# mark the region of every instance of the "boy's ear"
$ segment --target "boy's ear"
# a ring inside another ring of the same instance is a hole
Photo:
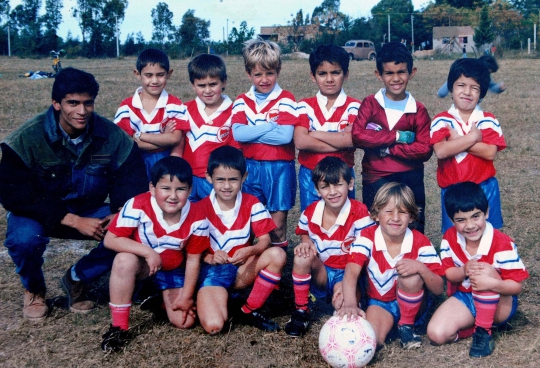
[[[351,179],[348,186],[349,191],[352,191],[354,188],[355,179],[353,178],[351,178]]]
[[[52,104],[53,108],[57,111],[60,111],[61,107],[61,103],[54,100],[52,100]]]
[[[206,180],[211,184],[213,184],[211,175],[207,172],[205,172]]]
[[[140,74],[138,70],[134,69],[133,71],[135,75],[135,76],[140,77]]]
[[[374,73],[377,78],[381,81],[383,81],[382,78],[382,77],[378,70],[374,70],[376,71]]]
[[[244,183],[247,178],[248,174],[248,172],[247,172],[243,175],[242,180],[242,185]]]
[[[173,68],[172,70],[171,68],[167,74],[167,78],[170,78],[173,72]]]
[[[153,182],[149,182],[149,190],[152,196],[155,196],[155,188],[153,184],[151,183]]]
[[[312,81],[317,84],[317,82],[314,74],[310,71],[310,76]]]
[[[417,68],[415,67],[413,67],[410,74],[409,79],[412,79],[415,75],[417,71]]]
[[[488,219],[489,219],[489,206],[488,206],[486,211],[485,218]]]

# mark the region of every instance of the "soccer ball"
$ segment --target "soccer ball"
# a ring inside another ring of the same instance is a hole
[[[368,364],[375,354],[376,348],[376,339],[374,331],[369,322],[363,318],[357,316],[356,320],[347,321],[346,316],[342,319],[336,316],[332,316],[323,326],[320,332],[319,339],[319,349],[324,360],[332,367],[346,367],[350,368],[363,367]]]

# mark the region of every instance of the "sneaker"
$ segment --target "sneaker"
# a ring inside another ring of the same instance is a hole
[[[128,330],[123,330],[119,327],[110,325],[109,330],[102,336],[103,340],[101,344],[102,350],[107,352],[109,351],[113,352],[117,352],[123,349],[131,340],[131,335]]]
[[[476,330],[472,336],[473,336],[472,344],[469,352],[469,356],[478,358],[487,356],[491,355],[494,349],[494,343],[493,336],[485,329],[477,326]]]
[[[63,277],[61,281],[61,285],[63,289],[66,293],[68,298],[68,302],[70,307],[70,311],[77,313],[86,313],[94,308],[94,302],[90,301],[86,295],[84,288],[84,285],[82,281],[74,281],[71,276],[71,266],[67,271]]]
[[[245,313],[242,311],[240,311],[237,316],[239,320],[239,322],[243,324],[252,326],[266,332],[275,332],[280,330],[279,325],[260,313],[256,311],[249,313]]]
[[[422,340],[421,337],[415,334],[412,325],[403,325],[398,327],[399,335],[402,348],[407,349],[419,348],[422,344]]]
[[[307,331],[310,324],[309,312],[304,310],[295,310],[292,314],[290,319],[285,326],[285,332],[289,335],[293,337],[300,337],[304,335]]]
[[[33,293],[27,290],[25,290],[23,309],[23,318],[35,322],[43,320],[46,318],[48,311],[48,307],[47,307],[44,293]]]

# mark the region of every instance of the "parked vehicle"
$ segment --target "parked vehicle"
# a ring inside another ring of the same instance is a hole
[[[375,60],[376,56],[376,51],[373,42],[366,40],[349,40],[343,47],[349,55],[349,60],[363,60],[361,59]]]

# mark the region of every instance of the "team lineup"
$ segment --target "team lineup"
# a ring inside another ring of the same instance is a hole
[[[129,329],[129,314],[143,280],[150,280],[155,292],[143,305],[176,327],[189,328],[198,323],[209,334],[218,334],[230,323],[248,324],[269,333],[281,330],[279,325],[259,311],[279,284],[287,262],[287,221],[299,188],[301,216],[295,231],[302,241],[293,250],[292,276],[295,306],[284,333],[301,338],[311,326],[311,297],[330,300],[337,316],[349,320],[364,318],[373,326],[378,349],[394,334],[406,350],[422,345],[421,326],[432,344],[441,345],[471,336],[470,357],[489,356],[494,350],[493,331],[515,315],[522,281],[529,277],[512,240],[497,229],[503,226],[499,188],[492,159],[506,146],[501,126],[493,114],[482,111],[479,104],[493,84],[489,73],[497,70],[480,59],[460,59],[452,64],[445,84],[454,101],[450,109],[430,118],[425,107],[407,91],[407,83],[416,73],[410,53],[398,41],[385,44],[378,53],[376,75],[384,87],[361,101],[346,95],[342,87],[348,77],[349,57],[339,46],[322,45],[309,55],[311,78],[320,90],[315,96],[296,102],[293,94],[277,84],[281,66],[280,48],[272,42],[252,39],[244,48],[244,65],[252,88],[234,100],[223,94],[228,79],[224,62],[216,55],[203,54],[191,59],[187,70],[197,98],[184,103],[164,90],[171,71],[168,58],[161,50],[147,49],[138,56],[135,73],[142,86],[120,105],[113,124],[93,112],[99,86],[91,74],[68,67],[54,80],[51,108],[27,122],[3,141],[0,168],[0,199],[9,216],[5,243],[24,288],[23,317],[37,322],[47,317],[46,287],[41,268],[49,237],[98,240],[98,246],[67,270],[61,282],[72,312],[88,313],[95,305],[85,294],[85,286],[109,272],[111,323],[100,344],[104,351],[121,351],[134,337]],[[442,241],[439,252],[424,234],[425,214],[424,164],[434,153],[438,161],[437,180],[441,190]],[[235,309],[229,308],[236,291],[248,288],[249,296]],[[428,319],[432,297],[446,293],[447,298]],[[362,173],[354,172],[354,149],[363,149]],[[362,202],[355,200],[355,182],[361,180]]]

